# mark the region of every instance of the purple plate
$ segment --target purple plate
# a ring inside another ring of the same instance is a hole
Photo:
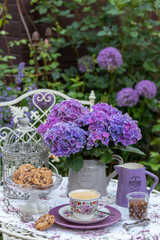
[[[49,214],[53,214],[55,217],[55,223],[64,227],[72,228],[77,229],[92,229],[104,227],[111,225],[115,223],[121,219],[121,212],[118,210],[114,208],[109,206],[105,206],[110,212],[114,214],[114,216],[108,216],[107,218],[100,222],[91,224],[84,224],[86,225],[79,224],[81,225],[67,221],[60,216],[58,212],[59,209],[64,206],[68,205],[70,204],[63,204],[65,205],[61,205],[54,208],[49,211]]]

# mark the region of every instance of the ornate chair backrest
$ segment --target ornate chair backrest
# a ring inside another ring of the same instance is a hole
[[[58,91],[53,90],[49,89],[36,89],[23,94],[15,99],[11,101],[5,102],[0,102],[0,114],[6,113],[5,114],[4,125],[0,127],[0,156],[1,154],[1,149],[3,145],[8,134],[12,131],[13,131],[14,126],[19,120],[21,118],[25,115],[27,115],[30,119],[30,124],[33,129],[35,129],[43,122],[44,122],[48,114],[52,108],[57,102],[61,102],[62,100],[66,100],[71,98],[65,94]],[[90,108],[95,102],[95,95],[93,89],[90,94],[89,99],[88,101],[84,100],[78,100],[84,105],[88,105]],[[2,174],[1,165],[2,167],[1,162],[0,163],[0,178]],[[7,119],[10,112],[11,112],[11,119]],[[1,161],[1,155],[0,157],[0,161]]]

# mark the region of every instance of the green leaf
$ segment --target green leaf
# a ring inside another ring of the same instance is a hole
[[[0,86],[3,86],[4,85],[3,81],[0,81]]]
[[[101,36],[106,36],[106,32],[103,30],[104,31],[99,31],[97,34],[97,36],[103,37]]]
[[[82,168],[83,164],[83,159],[81,155],[79,154],[75,154],[73,155],[69,158],[67,158],[66,162],[68,166],[69,167],[73,169],[73,170],[77,172]]]
[[[125,147],[127,148],[121,149],[124,151],[131,152],[142,155],[144,155],[146,154],[137,148],[130,146]]]
[[[93,151],[93,155],[96,157],[100,157],[102,155],[103,151],[99,148],[95,148]]]
[[[150,145],[151,143],[151,147],[153,145],[159,145],[160,147],[160,137],[156,137],[151,141]]]
[[[54,80],[57,80],[60,76],[60,74],[58,70],[56,70],[52,72],[52,76]]]
[[[138,32],[136,31],[131,31],[130,34],[131,37],[136,38],[137,38],[138,34]]]
[[[0,31],[0,35],[7,35],[8,34],[5,30],[1,30],[3,31]]]
[[[22,44],[26,44],[27,43],[27,39],[22,39],[20,41]]]
[[[47,8],[40,8],[39,11],[41,15],[42,13],[42,15],[46,13],[47,13]]]
[[[158,72],[158,70],[153,61],[151,60],[146,60],[143,65],[143,66],[145,69],[146,70],[151,72],[155,72],[153,73]]]
[[[100,157],[100,161],[106,164],[106,163],[110,163],[113,159],[112,158],[112,154],[106,149],[103,154],[101,158]]]
[[[158,124],[156,125],[154,125],[152,129],[152,132],[160,132],[160,125]]]
[[[50,65],[51,68],[52,66],[52,69],[56,69],[59,65],[59,63],[57,62],[52,62]]]

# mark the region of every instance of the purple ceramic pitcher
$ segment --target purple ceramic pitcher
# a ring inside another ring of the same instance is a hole
[[[145,171],[145,167],[141,164],[137,163],[126,163],[122,165],[118,165],[114,166],[115,169],[119,176],[117,191],[116,198],[116,204],[123,207],[128,207],[128,201],[126,195],[131,192],[145,192],[149,195],[152,191],[158,182],[159,180],[157,176],[146,170]],[[154,184],[152,186],[148,192],[147,192],[146,179],[146,174],[154,178],[155,180]]]

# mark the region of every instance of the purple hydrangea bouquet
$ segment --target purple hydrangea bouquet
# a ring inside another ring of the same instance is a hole
[[[46,145],[50,148],[52,154],[60,158],[65,158],[68,166],[77,172],[83,167],[83,159],[98,159],[106,164],[112,161],[112,156],[114,149],[119,149],[144,154],[139,149],[129,146],[141,139],[141,131],[137,124],[137,121],[133,120],[128,114],[122,114],[122,112],[106,103],[99,103],[92,106],[92,111],[88,108],[83,106],[78,100],[70,99],[54,105],[45,122],[40,125],[37,130],[40,132]]]

